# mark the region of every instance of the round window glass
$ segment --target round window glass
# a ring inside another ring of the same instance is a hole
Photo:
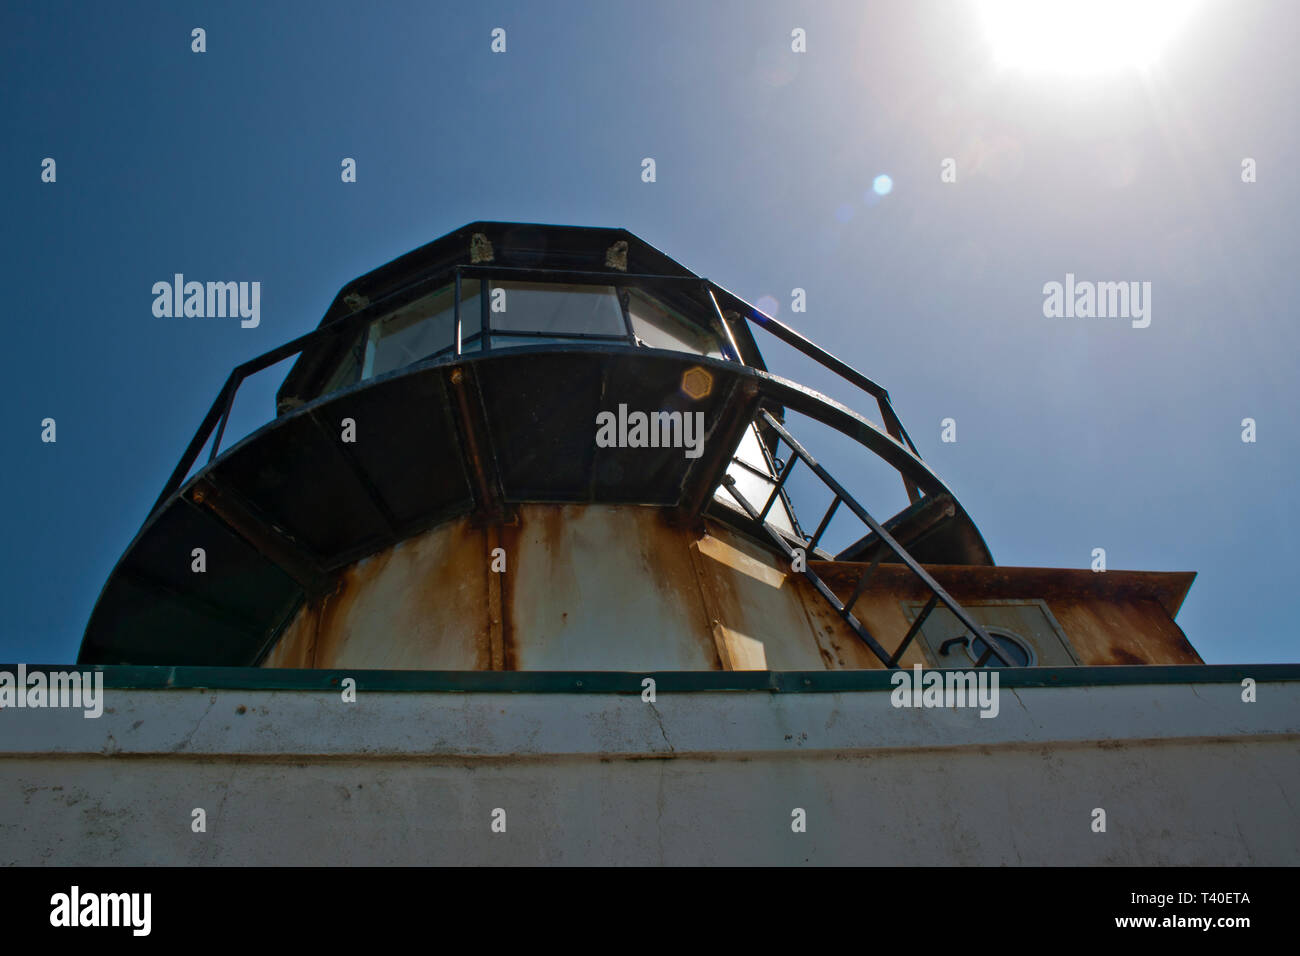
[[[986,627],[985,630],[993,641],[998,651],[1010,664],[1005,664],[991,653],[984,666],[989,667],[1016,666],[1021,667],[1032,666],[1033,656],[1029,648],[1016,637],[1007,632]],[[988,649],[982,638],[976,637],[970,641],[968,652],[974,662],[978,663]]]

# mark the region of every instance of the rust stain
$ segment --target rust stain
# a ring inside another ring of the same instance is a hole
[[[268,652],[260,666],[267,668],[311,668],[311,649],[314,643],[315,631],[317,624],[317,608],[314,602],[303,605],[294,619],[284,630],[276,643]]]
[[[1029,595],[1046,600],[1059,599],[1105,598],[1113,602],[1124,600],[1155,600],[1172,619],[1196,576],[1194,572],[1157,572],[1118,570],[1096,573],[1089,569],[943,565],[926,565],[926,570],[957,600],[976,600],[980,598],[1014,598]],[[867,591],[886,590],[905,600],[928,597],[928,593],[919,580],[902,565],[885,562],[879,567]],[[867,565],[855,562],[810,561],[809,566],[838,594],[846,597]]]
[[[1187,639],[1182,629],[1175,624],[1177,629],[1177,633],[1173,638],[1172,642],[1177,649],[1188,658],[1191,663],[1200,664],[1204,664],[1204,661],[1199,654]]]
[[[586,647],[597,646],[608,666],[645,648],[625,609],[635,604],[649,640],[662,640],[668,668],[876,669],[883,666],[802,576],[789,570],[780,555],[726,526],[704,519],[681,520],[668,509],[536,503],[523,507],[503,523],[454,520],[355,563],[337,575],[334,590],[305,605],[267,656],[263,666],[514,670],[531,666],[580,666]],[[1181,573],[940,566],[926,566],[959,602],[1047,599],[1081,664],[1200,663],[1200,658],[1170,615],[1193,576]],[[899,603],[927,598],[923,584],[901,566],[881,565],[853,612],[890,651],[909,626]],[[809,562],[843,600],[866,566],[857,563]],[[925,659],[925,645],[917,640],[902,663]],[[505,551],[506,571],[491,571],[492,550]]]
[[[470,567],[487,567],[482,534],[462,521],[446,524],[353,564],[338,575],[335,589],[305,607],[291,629],[294,647],[283,640],[268,658],[268,666],[280,666],[301,653],[302,666],[318,668],[348,666],[448,669],[488,669],[492,662],[484,612],[486,593],[469,574]]]
[[[695,595],[699,596],[700,615],[692,615],[701,630],[693,631],[693,636],[706,654],[711,669],[724,671],[723,650],[719,644],[717,619],[719,612],[716,601],[702,575],[696,528],[666,520],[647,528],[648,536],[643,547],[643,557],[664,600],[682,602]],[[684,550],[685,560],[681,560]]]
[[[690,531],[662,520],[661,509],[603,505],[568,504],[564,505],[527,505],[520,509],[519,575],[506,602],[515,619],[528,625],[517,649],[516,668],[582,668],[584,661],[598,661],[596,668],[629,669],[720,669],[706,622],[707,612],[697,601],[698,585],[689,554]]]
[[[1048,602],[1080,664],[1166,664],[1201,663],[1201,659],[1172,618],[1195,575],[1189,572],[1157,572],[1109,571],[1101,575],[1084,569],[927,565],[926,569],[957,601],[968,604],[1002,600],[1043,600]],[[906,631],[906,621],[899,630],[892,611],[881,602],[920,601],[929,597],[924,585],[903,566],[881,564],[854,611],[887,648]],[[866,565],[846,562],[810,562],[810,566],[842,601],[847,598]],[[906,664],[922,644],[914,643],[901,663]]]
[[[340,633],[342,623],[350,617],[354,605],[358,598],[367,592],[375,581],[380,577],[390,558],[393,549],[379,553],[350,566],[338,579],[334,591],[319,598],[318,621],[311,652],[312,668],[336,666],[346,636]]]
[[[1133,664],[1175,665],[1201,663],[1201,659],[1191,647],[1178,625],[1170,619],[1163,605],[1155,598],[1123,599],[1085,594],[1066,599],[1054,599],[1050,606],[1067,636],[1070,645],[1082,665]],[[1116,653],[1116,649],[1123,649],[1123,654]]]
[[[504,571],[497,569],[497,549],[501,547],[500,535],[495,525],[483,528],[485,563],[485,585],[488,601],[485,609],[488,650],[488,670],[502,670],[504,665],[504,649],[502,601],[502,576],[509,568],[509,555],[505,551]]]
[[[511,522],[490,526],[490,540],[495,540],[506,556],[506,572],[492,575],[497,579],[497,605],[490,610],[499,616],[498,627],[499,637],[495,636],[492,650],[493,669],[517,670],[517,658],[514,605],[515,598],[516,564],[521,558],[520,540],[521,534],[521,518],[516,514]]]
[[[316,668],[316,651],[320,636],[322,603],[328,599],[328,595],[319,597],[311,609],[309,623],[309,636],[305,654],[306,666],[312,668]]]
[[[1144,665],[1148,663],[1145,659],[1139,657],[1126,648],[1112,644],[1109,650],[1110,656],[1110,660],[1105,662],[1110,664],[1131,665]]]
[[[812,638],[827,670],[882,669],[884,665],[802,575],[791,573],[791,582],[807,615]],[[857,618],[875,635],[881,630],[870,617],[870,601],[860,600],[854,610]]]

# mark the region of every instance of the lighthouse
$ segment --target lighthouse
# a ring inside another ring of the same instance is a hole
[[[1294,665],[1204,665],[1175,620],[1193,572],[999,566],[957,495],[924,461],[885,388],[851,363],[624,230],[475,222],[344,285],[316,329],[234,369],[105,585],[86,628],[76,675],[59,666],[0,669],[7,738],[0,813],[11,820],[4,863],[337,865],[341,832],[350,864],[1293,864],[1300,796],[1300,669]],[[292,360],[263,426],[223,444],[234,397],[248,377]],[[790,372],[792,357],[835,385],[835,399]]]
[[[345,285],[315,330],[235,369],[103,590],[80,648],[81,663],[469,671],[781,671],[1200,663],[1174,620],[1191,574],[997,567],[972,517],[922,459],[883,386],[781,322],[624,230],[481,222],[467,225]],[[250,375],[297,356],[278,392],[274,420],[228,448],[220,444],[236,391]],[[763,350],[777,343],[816,363],[861,400],[852,408],[768,367]],[[859,480],[882,469],[893,474],[901,508],[876,500],[881,488]],[[822,445],[837,442],[833,466]]]

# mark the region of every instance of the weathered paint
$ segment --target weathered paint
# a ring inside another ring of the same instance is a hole
[[[467,519],[453,521],[349,567],[332,593],[302,608],[263,666],[437,669],[637,669],[650,670],[801,669],[825,666],[831,640],[844,645],[857,640],[841,622],[811,618],[808,607],[823,603],[800,576],[782,570],[779,556],[722,525],[676,525],[662,509],[635,506],[525,505],[505,524],[477,528]],[[495,547],[505,552],[506,572],[490,571]]]
[[[661,509],[633,506],[521,506],[512,570],[504,583],[513,650],[513,670],[592,668],[620,670],[706,670],[718,667],[686,546],[687,530],[664,523]]]
[[[732,670],[807,670],[826,666],[818,633],[807,613],[800,575],[782,569],[769,550],[734,534],[727,534],[716,528],[715,533],[706,535],[695,543],[700,584],[716,624],[715,637],[725,649]]]
[[[790,694],[755,691],[661,693],[653,704],[628,694],[369,692],[346,704],[336,691],[221,689],[114,690],[97,721],[70,710],[5,711],[0,742],[0,865],[281,864],[780,864],[1295,865],[1300,850],[1300,680],[1261,681],[1257,703],[1244,704],[1237,683],[1115,684],[1005,689],[997,718],[984,719],[973,709],[898,709],[887,690]],[[194,807],[207,810],[207,833],[189,830]],[[507,833],[490,832],[492,810],[507,810]],[[791,811],[806,810],[807,833],[791,832]],[[1107,833],[1092,832],[1092,811],[1107,810]]]
[[[985,624],[1005,623],[981,611],[981,602],[1000,602],[1012,599],[1044,601],[1064,632],[1075,660],[1051,659],[1041,663],[1055,665],[1149,664],[1171,665],[1204,663],[1173,619],[1195,575],[1189,572],[1146,572],[1117,570],[1094,574],[1091,570],[930,565],[927,569],[952,596]],[[910,624],[905,605],[922,603],[930,596],[917,579],[901,566],[881,565],[854,610],[874,630],[892,636],[885,646],[892,649]],[[841,599],[846,599],[867,565],[841,562],[810,562]]]
[[[332,592],[304,606],[263,662],[273,667],[505,670],[754,670],[875,669],[884,666],[783,556],[718,522],[677,523],[662,509],[632,505],[521,505],[506,523],[482,525],[458,518],[346,568]],[[993,610],[1008,599],[1045,600],[1066,635],[1070,651],[1040,655],[1042,664],[1201,663],[1172,618],[1193,576],[1189,574],[933,565],[930,570],[957,600],[983,614],[986,623],[1014,623],[1014,612]],[[899,566],[881,565],[854,609],[857,618],[891,651],[911,624],[908,610],[929,597],[918,579]],[[812,561],[811,566],[844,600],[866,565]],[[902,657],[902,666],[941,663],[920,639]],[[504,551],[506,572],[491,571],[494,548]]]
[[[483,532],[463,520],[443,525],[354,564],[342,574],[335,591],[304,607],[265,660],[265,666],[362,667],[401,669],[488,669],[492,660],[489,626],[488,574],[490,555]]]

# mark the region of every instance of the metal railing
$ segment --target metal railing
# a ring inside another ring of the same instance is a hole
[[[723,477],[723,485],[750,518],[761,526],[794,566],[797,553],[784,534],[765,520],[797,463],[802,461],[835,496],[813,535],[803,542],[804,552],[801,573],[887,668],[895,668],[920,631],[930,613],[941,603],[972,633],[984,643],[985,649],[976,663],[977,668],[985,666],[992,655],[1007,667],[1013,665],[978,623],[789,432],[768,410],[762,409],[758,415],[791,451],[766,502],[759,509],[739,492],[735,478],[729,474]],[[842,502],[927,588],[931,596],[893,652],[889,653],[852,612],[871,580],[885,553],[882,549],[858,580],[847,601],[841,602],[828,585],[807,565],[807,558],[813,552]]]
[[[461,292],[463,280],[500,278],[518,281],[593,283],[617,287],[634,286],[650,291],[678,287],[698,289],[707,295],[726,340],[720,344],[727,360],[744,364],[737,341],[719,303],[719,296],[749,323],[790,346],[875,399],[887,434],[905,451],[919,462],[920,456],[901,423],[884,388],[789,327],[708,280],[697,277],[508,267],[485,265],[458,265],[408,284],[344,316],[233,368],[152,508],[151,517],[182,486],[208,439],[212,439],[208,462],[216,460],[238,389],[248,377],[328,340],[338,341],[359,332],[365,325],[424,294],[455,283],[453,347],[413,365],[434,364],[463,356],[465,343],[478,339],[479,352],[493,351],[492,338],[528,338],[531,334],[491,328],[488,297],[480,291],[478,330],[466,336]],[[625,335],[600,335],[556,332],[545,337],[572,341],[638,344],[629,323]],[[916,502],[921,496],[913,480],[901,475],[910,502]]]

